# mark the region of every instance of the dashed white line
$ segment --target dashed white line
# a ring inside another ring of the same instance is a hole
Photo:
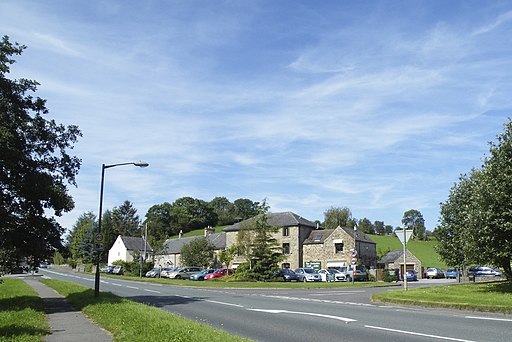
[[[238,307],[243,308],[243,306],[241,305],[229,303],[216,301],[210,300],[203,300],[210,303],[212,303],[224,305]]]
[[[356,322],[356,320],[354,319],[337,316],[322,314],[305,312],[301,312],[284,310],[279,310],[257,309],[248,309],[249,311],[266,312],[264,313],[282,314],[280,313],[291,314],[304,315],[313,316],[338,320],[348,323],[352,322]]]
[[[127,285],[126,287],[129,288],[139,290],[139,288],[137,287]]]
[[[395,329],[380,327],[375,326],[365,325],[366,328],[374,329],[392,332],[404,334],[409,335],[427,337],[436,339],[441,340],[445,340],[463,342],[474,342],[476,341],[461,339],[448,337],[436,335],[427,334],[419,333],[408,331],[406,331]]]
[[[111,283],[111,285],[116,286],[122,287],[124,285],[116,283]]]
[[[156,293],[160,294],[161,292],[160,291],[156,291],[148,289],[142,289],[145,291],[149,292]]]
[[[487,317],[468,316],[467,316],[465,316],[465,318],[470,319],[488,320],[497,321],[501,321],[512,322],[512,319],[497,318]]]

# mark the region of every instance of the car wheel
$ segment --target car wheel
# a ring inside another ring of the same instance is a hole
[[[181,277],[182,276],[178,275],[174,278],[177,279],[181,279]]]
[[[304,277],[303,280],[304,283],[308,282],[307,281],[306,277]]]
[[[351,282],[352,280],[353,279],[349,276],[347,276],[346,279],[347,282]]]

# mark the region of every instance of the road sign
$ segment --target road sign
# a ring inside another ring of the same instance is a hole
[[[95,242],[99,243],[104,242],[104,235],[101,233],[96,233],[95,232],[94,237]]]
[[[351,260],[351,264],[354,265],[358,264],[357,263],[357,258],[355,257],[354,256]]]
[[[352,250],[352,255],[351,253],[352,258],[355,258],[357,255],[357,250]]]
[[[404,229],[399,229],[395,230],[395,232],[396,235],[399,239],[403,246],[404,245],[405,245],[413,234],[413,230],[405,230],[405,235],[404,233]]]
[[[104,249],[104,244],[102,243],[95,243],[95,250],[98,251],[103,251]]]

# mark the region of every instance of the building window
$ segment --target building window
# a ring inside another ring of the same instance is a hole
[[[335,243],[335,252],[336,254],[343,253],[343,243]]]
[[[282,232],[283,232],[283,236],[289,236],[289,228],[287,227],[283,227]]]
[[[283,247],[282,245],[283,250],[283,254],[290,254],[290,244],[288,243],[283,243]]]

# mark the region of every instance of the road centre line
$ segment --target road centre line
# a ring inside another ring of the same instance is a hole
[[[217,301],[209,300],[203,300],[206,302],[217,304],[225,305],[230,306],[238,307],[243,308],[243,306],[241,305],[229,303]]]
[[[145,291],[149,292],[156,293],[160,294],[162,292],[148,289],[142,289]]]
[[[110,284],[114,286],[118,286],[122,287],[124,285],[116,283],[112,283]]]
[[[373,326],[368,325],[364,325],[364,327],[372,329],[380,330],[398,333],[416,336],[428,337],[440,340],[445,340],[463,342],[474,342],[476,341],[461,339],[448,337],[436,335],[427,334],[419,333],[408,331],[401,330],[388,328]]]
[[[293,314],[302,315],[313,316],[317,317],[333,319],[342,321],[346,323],[354,322],[358,321],[354,319],[337,316],[323,314],[304,312],[293,311],[283,310],[258,309],[248,309],[246,310],[252,311],[269,313],[278,314]]]
[[[512,319],[497,318],[487,317],[468,316],[465,316],[465,318],[470,319],[486,320],[499,321],[512,322]]]
[[[138,287],[126,285],[127,289],[128,288],[139,290],[139,288]]]

